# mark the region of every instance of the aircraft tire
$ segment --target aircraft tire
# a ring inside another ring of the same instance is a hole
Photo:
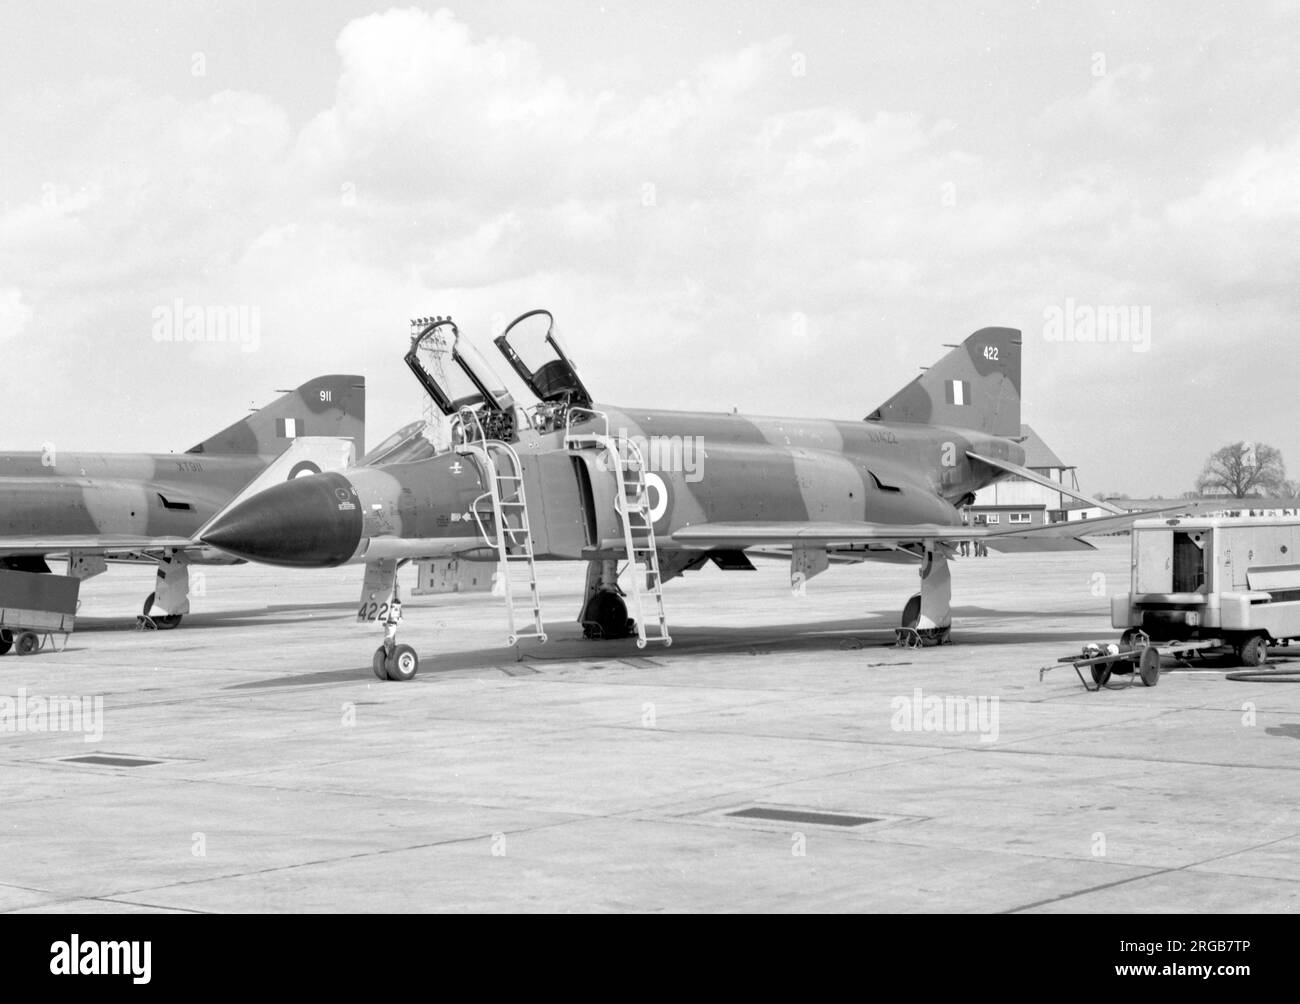
[[[920,619],[921,599],[921,594],[917,593],[910,597],[905,606],[902,613],[900,626],[905,628],[915,629],[919,623]]]
[[[183,614],[168,614],[151,616],[149,612],[154,603],[156,594],[152,591],[146,598],[143,605],[142,614],[151,630],[167,630],[176,628],[182,620]]]
[[[635,632],[634,622],[627,615],[627,607],[622,597],[613,591],[605,591],[598,595],[595,602],[594,619],[599,627],[602,636],[607,639],[614,639],[626,637]]]
[[[387,680],[388,676],[386,666],[387,655],[384,647],[381,645],[376,651],[372,660],[372,669],[375,676],[381,680]]]
[[[401,643],[395,647],[393,656],[385,662],[388,679],[397,682],[406,682],[414,678],[418,671],[419,663],[418,655],[412,647]]]

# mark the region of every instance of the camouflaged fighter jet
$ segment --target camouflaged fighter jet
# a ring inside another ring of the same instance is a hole
[[[360,454],[364,436],[364,378],[356,375],[331,375],[315,378],[181,454],[90,454],[65,452],[48,446],[44,451],[0,454],[0,568],[49,573],[47,557],[67,557],[69,574],[85,579],[105,571],[107,560],[158,563],[156,589],[145,600],[141,619],[150,627],[175,627],[189,608],[188,565],[234,563],[229,555],[198,543],[196,533],[245,489],[265,484],[272,473],[292,477],[346,467]],[[341,454],[336,445],[346,439],[348,451]]]
[[[919,646],[947,642],[951,623],[949,559],[955,542],[978,539],[1000,551],[1090,549],[1078,534],[1124,528],[1137,517],[1115,515],[1089,521],[1001,531],[963,525],[962,511],[978,489],[1006,476],[1020,476],[1113,512],[1119,511],[1023,468],[1020,415],[1021,339],[1017,330],[990,326],[976,332],[861,421],[806,420],[596,406],[562,347],[548,311],[533,311],[514,321],[494,343],[523,387],[513,395],[447,317],[417,319],[406,362],[451,425],[452,446],[431,458],[307,477],[275,486],[230,509],[203,533],[204,542],[242,558],[293,568],[365,563],[366,573],[358,620],[384,622],[389,636],[373,657],[377,677],[410,680],[420,663],[412,647],[396,644],[397,566],[410,559],[454,556],[498,562],[498,590],[506,595],[510,645],[525,637],[546,640],[533,562],[548,559],[587,561],[587,590],[579,617],[589,638],[637,635],[637,644],[670,643],[661,584],[711,561],[724,569],[752,569],[750,554],[779,554],[789,559],[793,584],[806,583],[833,562],[910,561],[920,565],[920,589],[903,607],[899,640]],[[527,621],[516,626],[514,596],[526,587]]]

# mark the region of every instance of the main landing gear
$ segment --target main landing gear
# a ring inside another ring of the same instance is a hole
[[[618,584],[617,561],[600,560],[588,562],[586,590],[586,600],[578,618],[583,627],[584,637],[588,639],[619,639],[637,635],[636,621],[628,616],[625,594]]]
[[[145,600],[141,614],[137,618],[139,628],[147,630],[164,630],[173,629],[179,625],[184,614],[189,613],[189,599],[188,560],[183,552],[178,550],[167,550],[159,560],[154,591]]]
[[[152,592],[145,599],[141,614],[136,616],[140,628],[147,630],[169,630],[179,626],[184,614],[151,614],[150,610],[154,607],[156,594]]]
[[[941,545],[932,547],[927,545],[923,556],[921,572],[921,591],[910,598],[903,609],[900,627],[896,628],[896,643],[899,647],[916,648],[949,644],[951,625],[951,578],[946,552]]]

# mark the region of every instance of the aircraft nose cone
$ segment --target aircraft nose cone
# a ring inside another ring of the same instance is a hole
[[[297,478],[269,488],[246,500],[216,520],[200,538],[204,543],[246,560],[292,567],[330,567],[343,564],[354,554],[361,539],[362,517],[360,506],[350,483],[343,475],[331,473]]]

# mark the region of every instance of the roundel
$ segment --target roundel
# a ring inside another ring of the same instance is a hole
[[[288,481],[298,477],[322,473],[321,470],[313,461],[300,461],[291,470],[288,476]]]
[[[644,475],[650,509],[650,518],[652,523],[657,523],[669,509],[669,493],[664,480],[658,473],[646,472]]]

